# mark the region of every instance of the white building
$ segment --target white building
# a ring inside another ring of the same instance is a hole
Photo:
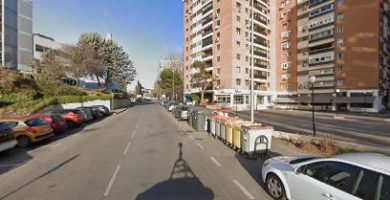
[[[34,58],[40,60],[43,52],[51,50],[58,50],[65,46],[63,44],[56,41],[52,38],[44,35],[35,33],[34,35],[33,33],[33,48],[34,46],[33,56]]]

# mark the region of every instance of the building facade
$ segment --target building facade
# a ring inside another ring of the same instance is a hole
[[[197,93],[200,89],[191,87],[191,75],[197,73],[190,67],[195,60],[205,62],[212,77],[212,87],[208,88],[209,100],[234,108],[238,105],[238,109],[248,109],[250,100],[249,96],[251,68],[253,62],[255,95],[254,102],[257,109],[273,106],[278,108],[301,109],[309,109],[313,104],[318,110],[340,110],[376,112],[386,109],[389,99],[389,26],[389,0],[276,0],[272,1],[260,0],[242,0],[232,1],[210,0],[184,0],[184,89],[186,93]],[[315,97],[314,105],[311,101],[311,91],[314,89]],[[313,84],[309,83],[309,76],[315,76],[316,80]]]
[[[33,45],[34,51],[33,55],[34,59],[42,60],[41,59],[42,53],[48,51],[54,51],[59,50],[65,46],[63,44],[56,41],[52,38],[44,35],[35,33],[34,35],[33,33]]]
[[[270,6],[267,0],[254,0],[253,2],[248,0],[227,1],[215,0],[184,0],[184,41],[184,89],[185,93],[197,93],[201,89],[192,87],[191,80],[191,76],[196,72],[191,66],[194,61],[203,61],[206,65],[212,79],[211,87],[206,91],[206,95],[209,102],[217,102],[223,106],[236,107],[241,110],[248,109],[250,105],[251,67],[253,63],[253,69],[255,96],[254,101],[258,108],[265,107],[268,105],[275,90],[273,82],[274,76],[271,61],[270,49],[272,48],[272,41],[270,41],[271,31],[271,22],[270,17],[272,13]]]
[[[308,109],[311,104],[310,92],[314,88],[315,98],[314,105],[317,110],[334,110],[377,112],[387,108],[389,100],[389,41],[389,0],[300,0],[296,1],[288,0],[281,0],[277,5],[282,13],[280,19],[282,18],[283,13],[287,13],[287,20],[279,20],[277,24],[292,24],[292,29],[289,41],[292,45],[289,48],[288,62],[281,61],[277,63],[286,71],[290,71],[292,87],[285,93],[278,92],[278,97],[275,102],[277,108]],[[316,80],[313,85],[307,79],[311,76],[315,76]],[[285,51],[280,51],[276,53],[280,57],[285,56]],[[284,73],[277,73],[278,79],[283,79]],[[284,36],[282,31],[280,37]]]
[[[6,67],[13,70],[17,70],[23,73],[30,73],[33,71],[29,65],[32,60],[33,56],[33,47],[32,24],[32,0],[1,0],[1,61],[2,66]]]

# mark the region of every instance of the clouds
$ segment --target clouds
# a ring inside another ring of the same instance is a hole
[[[137,69],[138,75],[138,79],[147,87],[153,87],[154,82],[158,72],[158,66],[160,58],[169,51],[176,51],[182,48],[183,39],[182,28],[183,30],[182,0],[79,0],[34,0],[34,32],[41,33],[52,37],[61,42],[72,43],[76,42],[80,34],[84,32],[97,32],[104,35],[112,31],[114,40],[123,46],[133,60]]]

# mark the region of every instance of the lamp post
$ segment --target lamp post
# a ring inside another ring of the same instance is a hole
[[[311,98],[312,114],[312,119],[313,131],[313,135],[316,136],[316,133],[315,118],[314,101],[314,84],[316,80],[316,77],[315,76],[311,76],[310,75],[309,80],[311,84]]]
[[[238,89],[235,89],[235,96],[234,100],[236,108],[235,114],[237,118],[238,114],[238,108],[237,103],[238,105],[237,101],[238,99],[237,95],[239,91]]]
[[[333,95],[335,99],[337,99],[339,92],[340,94],[340,89],[336,89],[334,94]],[[335,112],[336,116],[335,114],[336,118],[338,115],[338,110],[337,101],[333,101],[335,102]]]

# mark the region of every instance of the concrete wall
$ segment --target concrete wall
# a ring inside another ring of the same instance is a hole
[[[76,103],[72,103],[53,105],[49,106],[41,110],[40,112],[57,109],[71,109],[83,106],[103,105],[111,109],[111,110],[125,107],[129,104],[129,100],[125,99],[114,99],[114,103],[112,104],[111,100],[99,100],[89,101]],[[112,107],[113,104],[113,109]]]

